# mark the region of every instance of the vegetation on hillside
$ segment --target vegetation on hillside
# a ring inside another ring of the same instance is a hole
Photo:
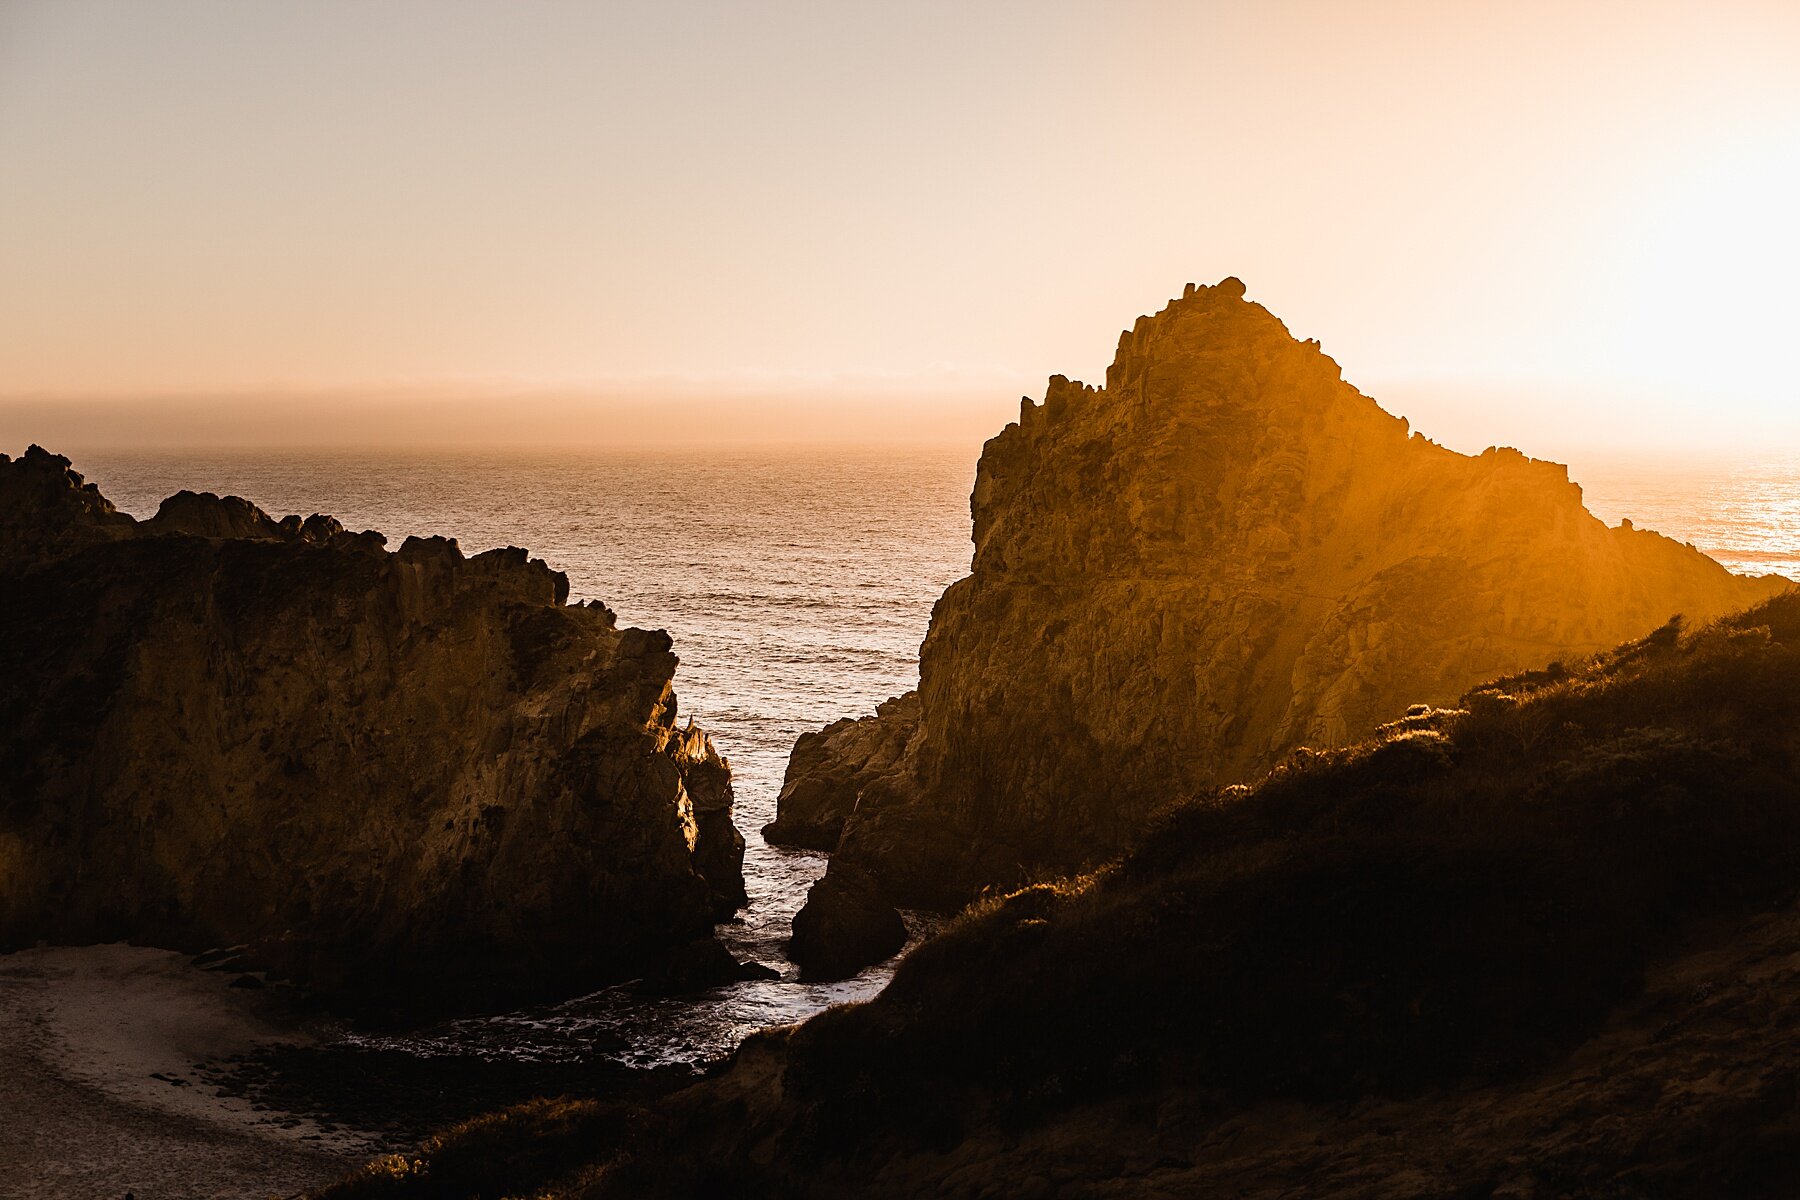
[[[502,1193],[595,1196],[706,1189],[727,1178],[740,1193],[957,1141],[975,1127],[1024,1130],[1094,1101],[1179,1089],[1222,1116],[1269,1097],[1321,1102],[1513,1081],[1569,1052],[1642,987],[1646,965],[1696,940],[1725,938],[1745,916],[1791,905],[1800,882],[1800,594],[1791,594],[1691,633],[1677,623],[1593,660],[1497,681],[1471,693],[1457,710],[1417,711],[1359,747],[1297,754],[1254,788],[1226,790],[1171,806],[1121,861],[1097,873],[984,900],[911,955],[881,996],[760,1039],[782,1057],[780,1098],[759,1109],[714,1081],[654,1114],[581,1110],[613,1131],[641,1120],[634,1136],[600,1135],[564,1117],[523,1112],[467,1127],[400,1174],[366,1174],[329,1196],[492,1196],[449,1164],[476,1143],[547,1165],[511,1177]],[[752,1166],[747,1148],[759,1142],[778,1151]]]

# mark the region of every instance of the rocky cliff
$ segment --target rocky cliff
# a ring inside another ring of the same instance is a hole
[[[976,886],[1079,865],[1115,853],[1153,810],[1216,784],[1253,779],[1299,747],[1346,744],[1417,703],[1444,703],[1484,678],[1593,652],[1659,626],[1677,612],[1700,622],[1782,590],[1786,580],[1736,578],[1688,545],[1593,518],[1563,467],[1500,448],[1472,458],[1435,445],[1352,387],[1314,341],[1301,342],[1232,279],[1188,293],[1122,335],[1103,389],[1052,377],[1043,403],[1023,402],[1019,419],[986,444],[972,495],[974,565],[937,603],[922,649],[918,698],[870,720],[834,726],[798,744],[772,834],[816,844],[840,824],[839,861],[875,875],[900,902],[954,906]]]
[[[1296,756],[1253,786],[1217,789],[1154,820],[1135,849],[1097,874],[984,900],[906,958],[882,995],[746,1041],[729,1071],[645,1109],[584,1102],[532,1105],[455,1130],[409,1160],[388,1159],[324,1194],[332,1200],[466,1200],[503,1193],[586,1200],[614,1197],[1134,1197],[1549,1198],[1779,1197],[1800,1194],[1800,905],[1800,595],[1684,635],[1671,626],[1588,662],[1493,682],[1454,707],[1407,716],[1356,747]]]
[[[464,557],[454,540],[410,538],[392,553],[378,532],[350,533],[329,517],[271,519],[245,500],[181,492],[143,523],[119,513],[63,459],[34,447],[15,462],[0,455],[0,946],[127,939],[187,949],[250,942],[264,961],[329,996],[481,1000],[632,974],[699,940],[745,900],[729,770],[702,730],[678,724],[668,635],[620,627],[602,604],[567,605],[567,578],[515,548]]]
[[[828,851],[837,847],[848,812],[846,797],[854,797],[862,781],[890,773],[901,763],[919,719],[919,702],[916,690],[882,703],[873,716],[841,719],[819,731],[801,734],[795,743],[777,800],[777,819],[763,827],[765,838],[774,843]]]

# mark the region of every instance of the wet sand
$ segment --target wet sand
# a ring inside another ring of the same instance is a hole
[[[222,1095],[201,1077],[204,1061],[269,1046],[306,1046],[313,1038],[271,998],[255,990],[230,988],[230,976],[198,970],[182,954],[116,945],[32,950],[0,957],[0,1188],[7,1200],[82,1200],[133,1195],[139,1200],[284,1197],[333,1179],[383,1148],[374,1139]]]

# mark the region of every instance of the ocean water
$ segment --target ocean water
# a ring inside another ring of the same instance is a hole
[[[518,544],[569,574],[573,598],[604,600],[626,624],[668,629],[682,662],[675,679],[682,709],[709,730],[733,766],[751,907],[721,933],[737,954],[784,970],[784,980],[732,985],[693,997],[649,999],[621,987],[558,1005],[362,1042],[421,1054],[456,1053],[566,1061],[595,1053],[636,1065],[693,1062],[723,1054],[754,1029],[801,1019],[831,1004],[872,994],[892,975],[889,963],[837,985],[803,985],[780,953],[790,919],[826,863],[823,856],[767,846],[758,829],[771,818],[788,752],[797,734],[857,714],[917,683],[917,651],[936,597],[969,567],[968,507],[976,450],[951,451],[437,453],[427,454],[118,453],[87,455],[76,464],[124,511],[148,517],[163,497],[182,487],[243,495],[273,514],[330,512],[352,529],[379,528],[395,547],[408,534],[454,535],[466,552]],[[1698,545],[1737,571],[1800,575],[1800,458],[1706,465],[1612,462],[1576,466],[1590,506],[1611,524],[1623,517]]]
[[[1800,454],[1784,454],[1699,463],[1667,460],[1606,459],[1582,465],[1571,473],[1583,485],[1588,508],[1614,525],[1622,518],[1697,546],[1732,570],[1746,575],[1779,574],[1800,581]]]

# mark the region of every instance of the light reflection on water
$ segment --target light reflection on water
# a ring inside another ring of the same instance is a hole
[[[401,1049],[414,1054],[512,1058],[542,1062],[609,1060],[633,1067],[696,1066],[728,1055],[744,1038],[761,1029],[791,1023],[836,1004],[870,998],[888,982],[898,961],[894,958],[841,983],[799,984],[793,966],[779,959],[769,964],[783,967],[784,979],[744,982],[684,996],[644,996],[624,984],[566,1002],[496,1016],[449,1022],[403,1035],[372,1035],[346,1031],[341,1038],[348,1044],[374,1049]],[[937,924],[934,918],[908,912],[908,926],[914,942]]]
[[[1747,574],[1781,574],[1800,581],[1800,458],[1783,456],[1710,463],[1614,460],[1585,465],[1574,473],[1592,510],[1612,525],[1622,518],[1696,546],[1734,571]]]

